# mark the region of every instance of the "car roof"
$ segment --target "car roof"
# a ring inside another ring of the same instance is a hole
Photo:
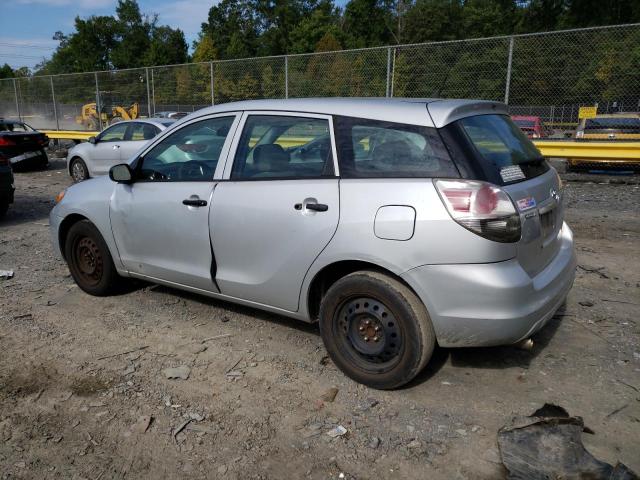
[[[159,119],[150,118],[152,119],[146,118],[139,118],[141,119],[128,120],[124,120],[108,126],[119,124],[138,123],[145,123],[154,125],[158,127],[163,130],[176,121],[172,119],[158,118]],[[104,130],[109,127],[106,126]]]
[[[500,102],[477,100],[452,99],[404,98],[337,98],[305,98],[261,100],[251,100],[227,103],[201,109],[187,118],[192,118],[217,113],[236,111],[274,111],[308,113],[346,116],[369,119],[436,127],[441,127],[458,119],[473,115],[496,113],[501,114],[508,114],[506,105]]]

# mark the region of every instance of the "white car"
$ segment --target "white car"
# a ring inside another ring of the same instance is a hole
[[[67,169],[72,178],[76,183],[95,176],[106,175],[111,167],[120,163],[128,161],[133,155],[149,141],[162,131],[167,129],[175,121],[172,119],[159,119],[155,120],[141,120],[123,121],[110,126],[94,137],[90,137],[88,142],[79,144],[69,150],[67,158]]]

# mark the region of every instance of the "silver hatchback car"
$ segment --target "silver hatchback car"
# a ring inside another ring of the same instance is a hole
[[[168,119],[135,120],[118,122],[108,127],[94,137],[90,137],[88,142],[78,144],[69,150],[67,157],[67,169],[74,182],[79,182],[95,176],[106,175],[111,167],[128,160],[150,140],[170,126],[176,120]]]
[[[309,322],[319,322],[321,336],[333,361],[347,376],[374,388],[391,389],[411,381],[429,361],[436,343],[444,347],[488,346],[517,343],[541,329],[564,301],[574,281],[576,260],[571,229],[563,222],[562,185],[556,172],[510,119],[505,104],[487,101],[403,99],[298,99],[229,103],[198,111],[160,135],[128,163],[111,167],[110,176],[79,183],[61,193],[50,217],[52,239],[78,285],[90,295],[108,295],[124,277],[134,277],[273,312]]]

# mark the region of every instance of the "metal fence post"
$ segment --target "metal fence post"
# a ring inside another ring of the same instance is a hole
[[[60,130],[59,120],[58,115],[56,103],[55,93],[53,80],[53,76],[50,76],[50,82],[52,99],[53,105],[54,115],[56,123],[56,130]]]
[[[154,75],[154,71],[152,67],[151,70],[151,100],[153,107],[153,114],[157,113],[156,112],[155,97],[155,92]]]
[[[147,99],[148,103],[148,117],[152,117],[151,108],[151,100],[150,85],[149,68],[145,68],[146,78]]]
[[[394,90],[395,70],[396,72],[395,66],[397,54],[397,48],[393,48],[393,54],[391,71],[391,75],[390,90],[389,97],[393,97],[394,95]]]
[[[212,61],[210,63],[210,79],[211,99],[211,105],[213,106],[215,105],[214,86],[215,88],[214,75],[214,65]]]
[[[289,90],[288,69],[288,56],[284,55],[284,63],[285,63],[284,67],[285,73],[285,99],[289,98]]]
[[[95,81],[96,95],[96,111],[98,118],[98,120],[99,130],[102,131],[101,104],[101,102],[99,89],[98,76],[96,71],[94,74]]]
[[[512,68],[512,63],[514,42],[514,38],[512,35],[509,40],[508,60],[506,80],[504,103],[507,104],[509,103],[510,88]]]
[[[388,47],[387,52],[387,66],[386,87],[386,97],[390,97],[391,95],[391,47]]]
[[[19,102],[18,96],[16,79],[14,78],[13,77],[14,95],[15,95],[16,111],[17,115],[20,121],[22,120],[20,111]]]

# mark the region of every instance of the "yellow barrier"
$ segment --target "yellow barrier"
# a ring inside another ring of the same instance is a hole
[[[574,160],[616,162],[627,161],[631,163],[640,163],[640,142],[587,142],[536,140],[534,143],[544,157],[548,157],[566,158],[570,161]]]
[[[92,136],[96,135],[100,132],[84,131],[74,131],[52,130],[39,130],[50,138],[53,139],[82,140],[87,140]]]
[[[593,160],[608,161],[621,161],[640,162],[640,142],[585,142],[567,141],[535,140],[534,143],[544,157],[549,158],[554,157],[589,161]],[[100,133],[89,131],[71,131],[41,130],[53,139],[85,140]],[[290,137],[277,142],[285,148],[295,147],[307,143],[313,137]]]

